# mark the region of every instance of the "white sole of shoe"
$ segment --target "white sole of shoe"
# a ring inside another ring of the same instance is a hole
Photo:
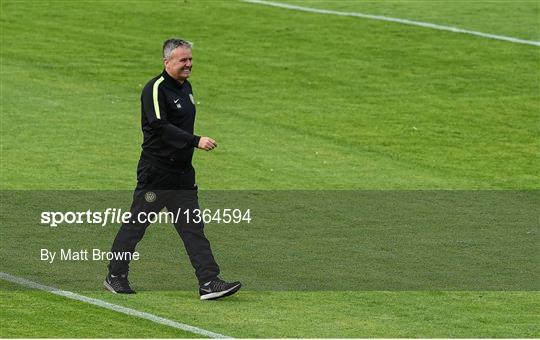
[[[210,293],[202,295],[200,297],[201,300],[209,300],[216,299],[220,297],[224,296],[232,292],[234,293],[235,292],[241,287],[241,284],[238,284],[234,286],[227,290],[218,292]]]
[[[115,294],[117,294],[117,293],[113,288],[113,287],[108,284],[107,281],[104,281],[103,283],[105,288],[111,292]]]

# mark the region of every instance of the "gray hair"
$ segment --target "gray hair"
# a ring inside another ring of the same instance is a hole
[[[181,47],[191,49],[193,45],[192,43],[182,39],[176,38],[172,38],[167,40],[166,40],[163,45],[163,57],[164,59],[168,59],[171,57],[172,53],[176,48]]]

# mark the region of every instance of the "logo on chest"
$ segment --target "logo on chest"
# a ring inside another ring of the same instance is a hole
[[[176,106],[176,107],[180,109],[182,107],[179,101],[181,100],[179,99],[175,99],[174,102]]]

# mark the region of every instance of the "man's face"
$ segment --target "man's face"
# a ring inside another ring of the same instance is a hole
[[[164,62],[165,68],[168,74],[175,79],[179,81],[183,81],[188,78],[191,74],[192,62],[192,52],[190,48],[180,46],[173,51],[171,56],[169,59],[165,59]]]

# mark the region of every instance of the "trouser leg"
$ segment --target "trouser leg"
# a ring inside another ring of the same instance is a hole
[[[181,213],[188,209],[192,212],[199,208],[197,190],[186,190],[182,191],[178,191],[173,200],[167,204],[168,211],[180,212],[182,216],[174,224],[176,229],[184,244],[185,248],[195,272],[197,278],[200,284],[207,282],[214,279],[219,275],[220,271],[219,267],[214,258],[209,242],[204,233],[204,224],[201,219],[199,223],[194,222],[193,213],[190,214],[191,219],[187,220],[185,215]]]
[[[113,243],[111,252],[116,253],[133,253],[139,241],[142,239],[149,224],[148,222],[139,222],[139,217],[142,217],[141,213],[146,214],[150,212],[158,212],[163,208],[163,203],[159,200],[148,202],[148,197],[144,195],[149,191],[143,190],[136,190],[133,197],[133,201],[130,209],[131,215],[131,220],[127,223],[122,224]],[[113,275],[120,275],[128,272],[129,268],[129,260],[118,260],[112,259],[109,264],[109,273]]]

